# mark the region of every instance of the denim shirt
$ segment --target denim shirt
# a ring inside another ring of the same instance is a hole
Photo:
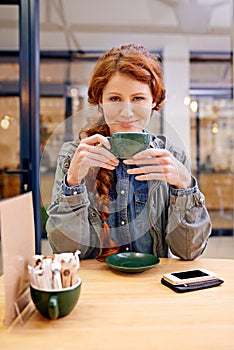
[[[147,181],[138,181],[135,179],[135,175],[129,175],[126,169],[132,167],[125,165],[121,160],[115,171],[115,183],[110,187],[109,196],[111,202],[109,207],[110,215],[107,220],[107,222],[111,232],[111,237],[120,247],[120,251],[131,251],[147,253],[153,253],[152,248],[153,247],[152,238],[149,230],[148,209],[148,193],[149,187]]]

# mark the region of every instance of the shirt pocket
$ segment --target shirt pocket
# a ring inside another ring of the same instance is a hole
[[[141,213],[143,209],[147,209],[148,193],[148,191],[143,191],[145,192],[135,192],[134,195],[134,199],[135,209],[136,217]]]

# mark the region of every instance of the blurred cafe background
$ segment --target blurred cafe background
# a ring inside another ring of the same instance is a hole
[[[89,118],[88,108],[87,97],[87,86],[92,69],[100,54],[111,47],[134,42],[142,45],[160,56],[163,70],[167,96],[164,108],[152,121],[152,129],[157,132],[177,134],[190,155],[192,172],[197,178],[201,189],[206,197],[206,204],[213,222],[213,230],[204,256],[215,258],[234,258],[234,123],[233,100],[233,0],[120,0],[116,1],[102,0],[17,0],[15,1],[0,1],[0,199],[9,198],[30,190],[33,192],[37,252],[47,252],[49,248],[45,232],[46,208],[50,201],[57,155],[63,141],[77,135],[69,117],[76,114],[76,120],[80,126]]]

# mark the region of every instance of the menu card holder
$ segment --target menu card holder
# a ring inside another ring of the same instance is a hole
[[[35,253],[35,234],[33,208],[32,193],[30,192],[18,196],[0,201],[0,224],[1,232],[3,269],[5,289],[5,314],[4,323],[6,327],[8,327],[19,318],[21,325],[26,316],[26,311],[30,305],[31,300],[30,296],[28,267],[32,262],[32,258]]]
[[[19,321],[21,325],[23,325],[25,320],[27,320],[35,309],[34,305],[32,302],[30,293],[30,289],[28,286],[20,295],[14,303],[14,308],[16,315],[16,317],[15,322]]]

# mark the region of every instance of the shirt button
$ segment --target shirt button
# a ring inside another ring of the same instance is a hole
[[[122,189],[120,193],[123,195],[125,194],[125,191],[123,190]]]
[[[69,163],[67,162],[64,163],[64,168],[68,169],[69,167]]]
[[[125,223],[125,221],[121,221],[121,225],[124,225]]]

